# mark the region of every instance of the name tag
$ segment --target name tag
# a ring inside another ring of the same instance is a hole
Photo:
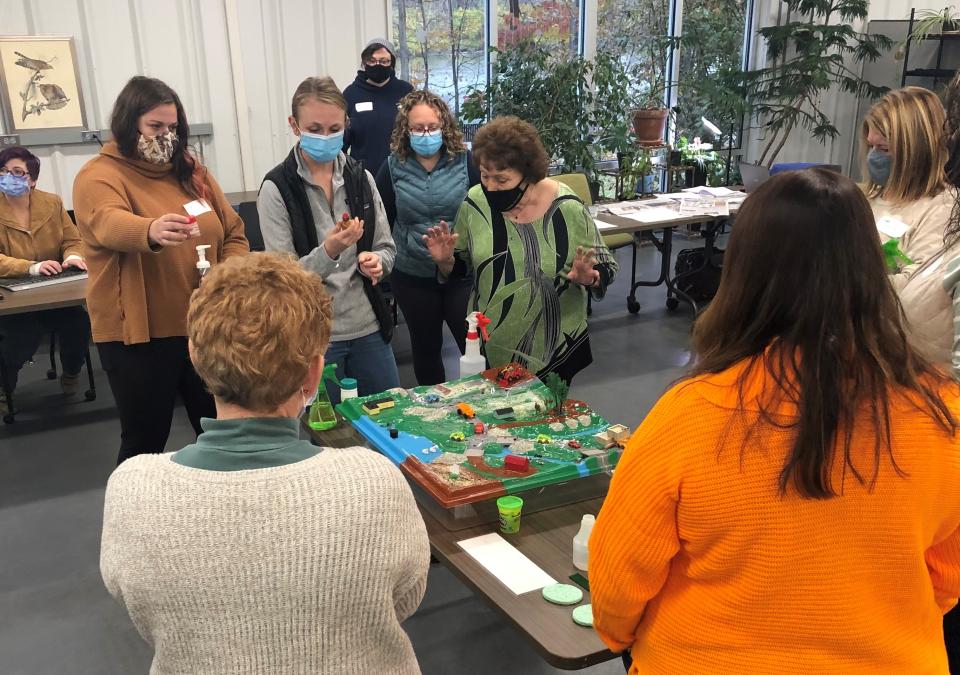
[[[881,234],[891,238],[899,238],[903,236],[910,227],[897,218],[889,216],[884,216],[877,221],[877,228]]]
[[[196,217],[208,212],[212,211],[211,207],[203,200],[196,200],[184,205],[183,207],[187,214]]]
[[[371,100],[366,102],[359,102],[355,104],[355,108],[356,112],[364,112],[373,110],[373,104]]]

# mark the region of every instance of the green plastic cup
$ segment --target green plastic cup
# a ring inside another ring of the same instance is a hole
[[[520,526],[520,519],[523,502],[522,498],[514,496],[506,496],[497,499],[497,504],[499,514],[500,532],[508,534],[518,533]]]

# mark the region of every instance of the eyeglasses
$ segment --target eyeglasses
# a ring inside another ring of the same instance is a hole
[[[370,58],[365,61],[365,65],[372,66],[379,65],[388,67],[392,65],[392,58],[386,58],[376,59]]]
[[[0,177],[9,173],[16,177],[23,177],[29,174],[23,168],[15,167],[11,169],[7,169],[6,167],[0,167]]]
[[[437,126],[419,126],[415,127],[410,127],[408,132],[412,135],[419,136],[423,136],[434,133],[441,130],[441,127]]]

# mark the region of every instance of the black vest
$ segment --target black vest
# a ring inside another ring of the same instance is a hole
[[[298,171],[295,146],[282,163],[275,167],[265,176],[264,181],[270,180],[278,188],[287,210],[291,226],[294,247],[298,256],[303,258],[320,245],[316,227],[306,190]],[[362,162],[345,155],[346,160],[343,173],[347,205],[351,218],[358,217],[364,221],[363,234],[356,245],[358,254],[372,249],[376,225],[375,200]],[[365,292],[378,320],[381,335],[388,343],[392,337],[393,327],[392,313],[381,291],[365,276],[361,275]]]

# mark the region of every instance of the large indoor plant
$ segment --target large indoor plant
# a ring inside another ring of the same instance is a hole
[[[515,115],[535,125],[552,158],[563,172],[583,170],[596,188],[597,180],[596,161],[628,148],[632,145],[627,112],[633,104],[631,75],[616,55],[601,52],[592,60],[576,57],[558,57],[532,41],[524,41],[503,50],[494,50],[496,61],[490,87],[471,90],[461,110],[461,122],[481,122],[498,115]]]
[[[892,41],[884,35],[871,35],[855,30],[853,25],[864,24],[868,15],[869,0],[782,0],[787,20],[782,24],[760,28],[758,32],[767,45],[768,65],[743,73],[739,88],[746,93],[754,114],[766,130],[764,146],[758,163],[771,165],[794,130],[801,127],[822,144],[840,133],[822,104],[833,88],[858,97],[875,98],[886,92],[888,88],[875,86],[861,77],[857,64],[878,59],[882,52],[892,46]]]

